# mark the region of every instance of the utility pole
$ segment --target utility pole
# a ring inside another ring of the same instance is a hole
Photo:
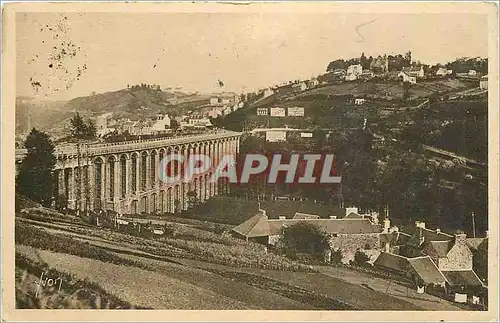
[[[473,237],[476,238],[475,225],[475,215],[473,211],[471,214],[472,215],[472,219],[473,233]]]

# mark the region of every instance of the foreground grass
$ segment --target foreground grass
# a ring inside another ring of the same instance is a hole
[[[23,309],[41,309],[45,308],[52,309],[83,309],[87,308],[100,309],[131,309],[136,307],[125,301],[109,293],[98,285],[85,280],[76,279],[72,275],[62,271],[55,270],[39,259],[38,254],[32,250],[25,250],[22,246],[16,251],[15,262],[15,276],[16,308]],[[43,287],[38,288],[42,274],[46,277],[57,278],[61,278],[64,282],[59,291],[59,286]]]
[[[49,266],[59,272],[68,272],[77,279],[90,282],[100,287],[108,293],[112,294],[124,301],[138,306],[159,309],[188,309],[192,310],[211,309],[219,310],[226,309],[252,309],[249,305],[213,292],[152,271],[142,269],[137,267],[108,263],[97,260],[23,246],[17,246],[18,252],[25,257],[35,254]],[[35,261],[37,259],[29,259]]]

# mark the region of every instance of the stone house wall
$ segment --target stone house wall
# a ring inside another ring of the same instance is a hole
[[[332,250],[336,250],[340,249],[342,254],[342,262],[347,263],[354,259],[355,252],[359,250],[366,251],[365,253],[372,258],[378,256],[379,251],[380,247],[380,237],[379,233],[372,233],[368,234],[343,234],[333,235],[330,239],[330,247]],[[378,252],[371,252],[376,251]]]
[[[439,258],[438,262],[438,266],[439,270],[446,271],[471,270],[473,266],[473,255],[467,245],[459,243],[456,243],[450,250],[445,258]]]

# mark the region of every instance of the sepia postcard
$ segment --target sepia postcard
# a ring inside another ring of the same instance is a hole
[[[2,321],[290,321],[498,321],[498,2],[351,2],[311,2],[9,3],[2,6]]]

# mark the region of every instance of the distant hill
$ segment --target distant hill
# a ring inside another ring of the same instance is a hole
[[[155,87],[135,86],[125,89],[102,93],[94,93],[88,96],[80,97],[67,101],[41,101],[26,97],[18,97],[16,104],[16,133],[25,133],[28,129],[28,116],[31,115],[31,126],[51,133],[55,135],[60,135],[65,132],[70,118],[78,111],[83,117],[94,117],[105,113],[112,112],[115,118],[128,118],[135,120],[153,117],[160,113],[175,116],[183,114],[190,110],[194,110],[199,106],[209,103],[209,96],[198,94],[186,94],[178,91],[172,92],[163,91]]]
[[[66,108],[70,110],[85,111],[93,115],[97,115],[105,113],[112,112],[115,117],[125,118],[129,118],[133,120],[152,117],[160,113],[167,113],[174,116],[184,113],[186,109],[193,108],[193,104],[188,103],[195,102],[194,106],[205,104],[209,102],[209,97],[207,96],[192,94],[186,94],[179,92],[166,92],[156,88],[138,87],[133,88],[76,98],[70,101],[66,104]]]

